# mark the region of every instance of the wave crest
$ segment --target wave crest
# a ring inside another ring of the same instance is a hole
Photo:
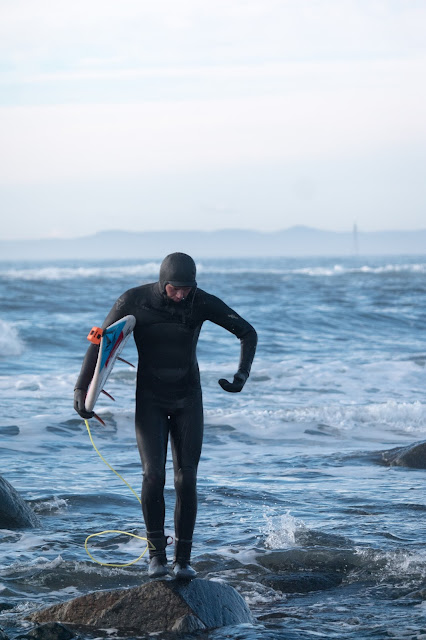
[[[24,342],[19,335],[18,331],[14,325],[0,319],[0,358],[6,358],[12,356],[18,356],[22,354],[25,348]]]
[[[355,274],[364,274],[377,275],[397,273],[422,274],[426,273],[426,263],[393,263],[378,265],[347,265],[338,263],[333,265],[299,267],[287,265],[274,267],[248,260],[244,264],[232,265],[228,263],[222,265],[197,263],[197,272],[202,275],[232,275],[253,274],[288,277],[293,275],[311,277],[331,277]],[[64,266],[56,265],[25,268],[16,268],[0,270],[0,278],[12,280],[35,281],[54,281],[97,278],[118,279],[124,277],[157,280],[161,263],[157,261],[151,261],[144,264],[131,264],[123,265],[115,264],[86,266]]]
[[[5,279],[31,281],[57,281],[77,279],[101,279],[99,278],[113,279],[125,277],[132,277],[144,279],[148,278],[157,280],[160,266],[159,262],[150,262],[145,264],[127,265],[91,266],[72,267],[54,266],[35,268],[10,269],[0,272],[0,277]]]

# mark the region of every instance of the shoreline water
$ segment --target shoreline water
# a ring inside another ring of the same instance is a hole
[[[259,347],[249,382],[242,394],[225,394],[217,384],[218,378],[232,374],[239,358],[238,340],[212,324],[203,328],[198,349],[204,396],[206,430],[198,481],[199,505],[193,562],[203,578],[227,581],[245,597],[257,619],[254,627],[208,633],[208,640],[305,637],[368,638],[420,638],[426,625],[424,583],[426,577],[424,470],[379,465],[371,454],[426,439],[425,367],[426,363],[425,257],[384,258],[202,261],[199,272],[199,286],[220,296],[251,322],[259,332]],[[72,410],[72,390],[86,346],[87,329],[102,320],[115,298],[127,288],[154,279],[160,262],[74,263],[0,264],[0,290],[4,303],[0,316],[0,396],[1,472],[30,504],[41,519],[41,528],[0,532],[0,604],[13,606],[0,612],[0,624],[11,637],[23,631],[23,617],[34,608],[96,589],[132,586],[146,580],[146,564],[119,571],[91,564],[84,551],[84,538],[92,532],[111,527],[144,533],[138,502],[95,456],[82,421]],[[108,427],[95,429],[94,438],[104,456],[138,492],[142,478],[133,425],[135,373],[122,364],[114,369],[108,389],[118,402],[101,401],[100,412]],[[137,543],[119,538],[95,546],[105,558],[125,559],[139,555]],[[290,577],[311,578],[334,575],[341,582],[308,592],[291,593]],[[174,492],[169,458],[166,491],[168,533],[173,534]],[[135,362],[134,345],[128,344],[124,358]],[[276,589],[279,576],[284,591]]]

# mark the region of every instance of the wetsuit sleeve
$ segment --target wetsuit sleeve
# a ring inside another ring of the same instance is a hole
[[[207,306],[207,319],[233,333],[241,341],[241,350],[238,371],[243,373],[249,376],[257,345],[257,334],[252,325],[245,320],[235,311],[226,305],[223,301],[216,297],[209,295],[209,300]]]
[[[81,369],[80,374],[75,385],[75,389],[80,389],[87,391],[89,385],[93,377],[99,350],[99,345],[90,344],[86,353]],[[129,296],[128,291],[116,301],[102,324],[103,329],[109,326],[121,318],[131,313],[128,309]]]

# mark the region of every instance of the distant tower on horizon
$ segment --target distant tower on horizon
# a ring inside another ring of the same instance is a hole
[[[359,250],[358,231],[357,225],[358,224],[354,223],[353,228],[353,245],[354,253],[357,257],[359,254]]]

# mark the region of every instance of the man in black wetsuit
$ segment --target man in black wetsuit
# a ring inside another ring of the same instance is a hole
[[[150,549],[149,577],[159,577],[167,574],[166,539],[164,532],[165,507],[164,498],[165,470],[168,437],[170,433],[173,458],[176,501],[174,521],[176,540],[174,562],[174,572],[177,578],[192,579],[196,574],[190,563],[193,531],[197,512],[196,478],[203,437],[203,412],[199,370],[196,355],[197,342],[203,322],[209,320],[233,333],[241,341],[241,354],[238,368],[232,383],[220,378],[219,383],[224,390],[230,392],[241,391],[249,375],[256,348],[257,336],[253,327],[218,298],[197,288],[195,263],[191,257],[182,253],[172,253],[161,264],[159,282],[139,286],[126,291],[115,303],[104,322],[103,329],[126,315],[136,316],[134,335],[139,357],[136,393],[136,437],[143,468],[142,507]],[[88,387],[93,375],[99,346],[91,344],[88,349],[75,389],[74,408],[85,419],[94,415],[86,411],[84,403]]]

